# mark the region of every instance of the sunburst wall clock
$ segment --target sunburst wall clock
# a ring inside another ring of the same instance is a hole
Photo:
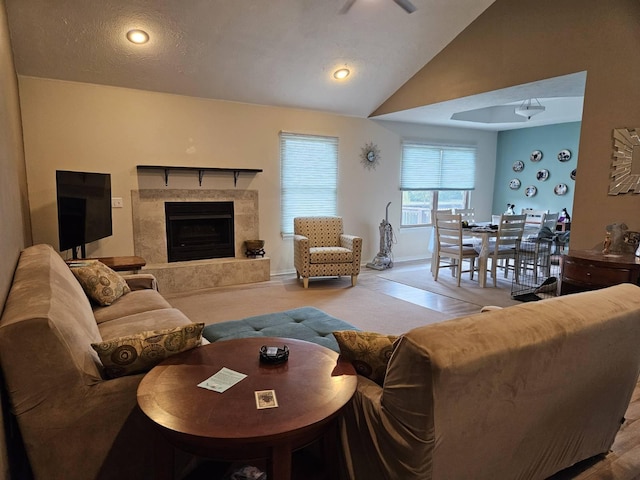
[[[372,141],[364,146],[361,150],[361,161],[366,168],[370,169],[374,169],[378,164],[381,157],[380,150]]]

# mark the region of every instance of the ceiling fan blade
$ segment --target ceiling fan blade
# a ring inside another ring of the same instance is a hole
[[[405,10],[409,14],[413,13],[416,9],[416,7],[408,0],[394,0],[395,3]]]
[[[346,14],[350,9],[352,7],[356,0],[347,0],[343,7],[340,9],[339,13],[342,14]]]

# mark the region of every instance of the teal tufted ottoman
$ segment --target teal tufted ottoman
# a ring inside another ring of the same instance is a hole
[[[203,331],[203,336],[211,342],[230,339],[262,336],[269,337],[283,337],[303,340],[316,343],[331,349],[339,353],[339,347],[332,332],[339,330],[358,330],[357,328],[346,322],[331,316],[324,312],[313,307],[302,307],[296,309],[250,317],[241,320],[229,321],[207,325]]]

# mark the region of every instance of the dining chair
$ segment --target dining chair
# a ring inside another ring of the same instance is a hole
[[[518,269],[516,278],[524,272],[525,276],[528,269],[531,268],[533,277],[534,284],[538,282],[538,269],[541,269],[546,278],[550,276],[551,264],[551,256],[553,252],[553,238],[555,234],[555,229],[559,215],[557,211],[556,213],[544,213],[541,220],[541,226],[535,237],[530,237],[522,241],[520,245],[517,265]]]
[[[436,237],[436,215],[440,213],[443,214],[451,214],[453,209],[432,209],[430,213],[431,217],[431,222],[433,226],[432,236],[431,236],[429,245],[432,252],[431,267],[431,272],[434,276],[435,268],[436,263],[437,265],[438,255],[438,247]],[[455,270],[452,267],[452,276]]]
[[[525,226],[525,231],[524,236],[525,238],[530,235],[537,235],[538,230],[541,228],[543,216],[549,211],[547,210],[527,208],[524,208],[520,210],[522,215],[526,215]]]
[[[497,286],[497,270],[500,259],[502,262],[499,268],[504,268],[504,277],[507,278],[509,270],[513,270],[515,275],[519,274],[518,267],[518,247],[522,240],[526,218],[526,215],[506,215],[502,214],[500,220],[498,230],[495,241],[493,242],[493,251],[488,255],[491,260],[491,275],[493,279],[494,288]],[[513,259],[513,265],[509,261]]]
[[[436,214],[451,214],[453,213],[453,209],[449,208],[451,209],[432,209],[431,212],[431,219],[435,229],[436,218]]]
[[[554,212],[556,213],[545,213],[542,219],[542,227],[540,228],[547,228],[553,232],[557,231],[556,230],[557,223],[559,218],[559,212]]]
[[[466,221],[468,225],[473,225],[475,222],[475,208],[467,208],[463,209],[455,208],[453,211],[454,214],[460,214],[463,222]],[[473,241],[473,237],[463,235],[463,242],[465,246],[472,246],[474,245]]]
[[[460,286],[461,280],[461,274],[469,272],[471,280],[476,269],[475,264],[475,260],[479,255],[473,247],[463,245],[463,239],[462,218],[461,214],[441,213],[435,213],[436,250],[434,274],[434,280],[437,281],[440,268],[454,268],[457,279],[457,286]],[[470,264],[469,270],[463,270],[463,260],[468,260]],[[448,259],[450,263],[440,264],[444,259]]]
[[[476,223],[475,222],[475,209],[473,208],[455,208],[453,211],[454,214],[459,214],[461,215],[462,221],[466,221],[470,224]]]
[[[526,219],[525,223],[528,225],[536,225],[540,226],[542,222],[542,218],[545,213],[548,213],[548,210],[535,209],[529,208],[521,208],[521,215],[526,215]]]

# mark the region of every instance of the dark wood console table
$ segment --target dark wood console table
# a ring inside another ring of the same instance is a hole
[[[631,283],[640,285],[640,258],[636,257],[632,253],[616,255],[609,254],[605,255],[599,251],[587,250],[572,250],[561,257],[560,295],[602,288],[622,283]]]

